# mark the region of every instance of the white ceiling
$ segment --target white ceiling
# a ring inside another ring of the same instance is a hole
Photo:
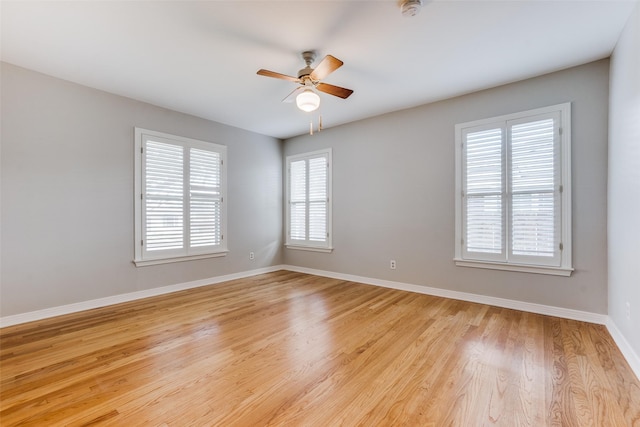
[[[609,56],[636,2],[632,0],[519,0],[483,1],[436,0],[426,4],[415,18],[402,17],[396,0],[376,1],[337,0],[253,1],[1,1],[1,57],[3,61],[116,94],[275,137],[286,138],[307,132],[311,118],[317,121],[318,113],[302,113],[292,104],[279,102],[296,87],[294,83],[255,75],[260,67],[294,76],[304,65],[299,53],[314,48],[320,58],[329,53],[343,60],[345,65],[326,78],[325,82],[355,90],[347,101],[321,93],[321,112],[325,128],[574,66]]]

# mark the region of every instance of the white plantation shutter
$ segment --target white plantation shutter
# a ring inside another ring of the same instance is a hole
[[[226,252],[224,241],[224,158],[227,148],[219,145],[136,128],[136,166],[136,186],[136,193],[140,195],[136,202],[136,248],[135,265],[144,265],[161,261],[181,260],[190,257],[217,256]]]
[[[481,258],[490,257],[494,259],[504,259],[504,202],[503,129],[499,127],[466,133],[464,146],[465,166],[465,178],[463,190],[466,203],[464,211],[464,235],[466,252],[468,257],[473,257],[473,253],[482,253]]]
[[[319,242],[325,242],[327,239],[327,205],[328,201],[327,188],[327,158],[323,156],[309,159],[309,240]]]
[[[511,178],[511,258],[521,258],[521,262],[531,262],[531,257],[540,257],[548,259],[543,263],[557,263],[559,235],[559,223],[557,214],[561,208],[557,182],[559,178],[557,163],[557,154],[559,146],[556,142],[558,118],[545,118],[541,120],[526,121],[509,125],[510,132],[511,164],[510,170]]]
[[[183,173],[183,147],[149,140],[146,144],[145,168],[144,173],[145,178],[144,185],[145,194],[144,201],[144,223],[146,251],[169,250],[181,250],[184,246],[184,234],[183,230],[184,220]]]
[[[220,153],[191,148],[190,154],[190,248],[218,245],[221,243],[221,178],[221,158]]]
[[[330,248],[330,149],[322,151],[287,157],[287,189],[288,193],[287,216],[287,245],[299,247]]]
[[[290,174],[290,221],[289,231],[290,239],[295,240],[306,240],[307,230],[306,224],[307,212],[307,166],[307,160],[292,161],[289,168]]]
[[[463,124],[456,126],[456,138],[459,144],[456,150],[457,187],[461,196],[456,202],[456,260],[459,265],[497,268],[496,264],[517,265],[517,271],[535,271],[528,266],[543,269],[545,273],[567,275],[571,272],[570,130],[570,104],[561,105]],[[474,261],[489,262],[491,266],[474,264]]]

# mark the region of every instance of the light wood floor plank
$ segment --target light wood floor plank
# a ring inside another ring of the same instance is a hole
[[[640,427],[640,384],[603,326],[285,271],[281,271],[11,327],[0,329],[0,425],[5,426],[335,426],[624,426]]]

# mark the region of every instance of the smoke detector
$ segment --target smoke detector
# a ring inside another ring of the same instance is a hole
[[[401,12],[403,16],[408,17],[412,17],[418,14],[422,6],[422,0],[402,0],[400,7],[401,7]]]

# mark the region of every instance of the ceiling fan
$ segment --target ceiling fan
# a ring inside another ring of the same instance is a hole
[[[330,55],[326,55],[315,68],[311,68],[311,64],[314,62],[316,55],[314,51],[306,51],[302,53],[302,57],[306,64],[305,68],[299,70],[298,77],[295,77],[263,69],[258,70],[258,75],[276,78],[291,81],[295,83],[299,83],[301,86],[292,91],[288,96],[283,99],[283,102],[292,102],[295,97],[297,105],[301,110],[308,112],[314,111],[319,107],[320,99],[315,90],[345,99],[349,97],[353,92],[353,90],[321,82],[326,77],[331,73],[343,65],[342,61]]]

